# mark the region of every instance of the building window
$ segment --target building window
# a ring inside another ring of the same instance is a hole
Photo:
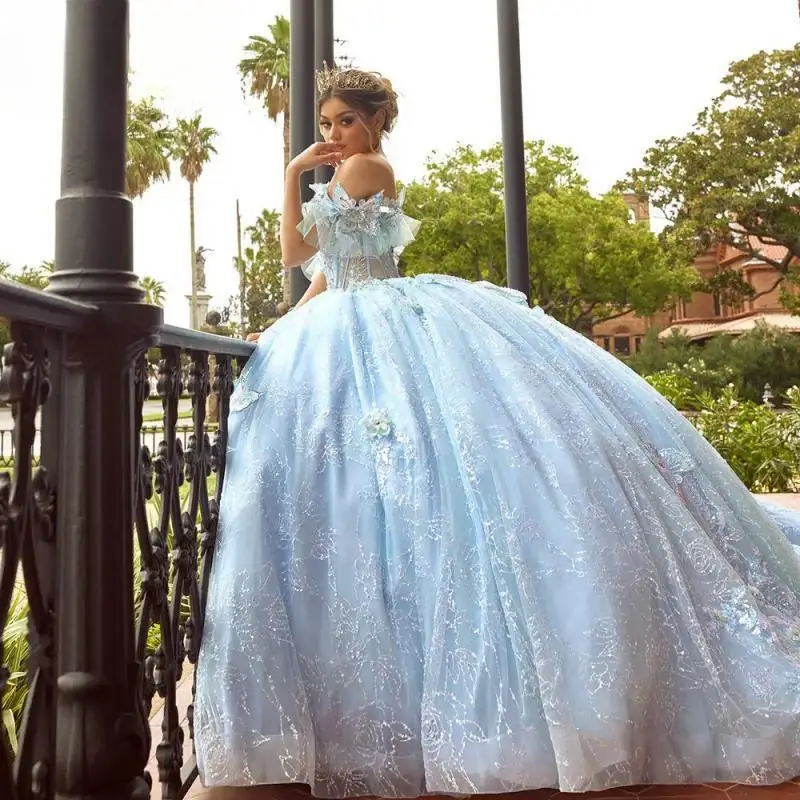
[[[719,317],[722,315],[721,304],[720,297],[718,293],[713,293],[714,312],[714,316]]]
[[[630,355],[630,336],[614,336],[614,353],[625,356]]]
[[[636,354],[637,353],[641,352],[642,341],[642,337],[637,335],[634,339],[634,345]]]
[[[610,337],[603,337],[602,344],[604,350],[609,351],[610,351],[611,347],[610,346]]]

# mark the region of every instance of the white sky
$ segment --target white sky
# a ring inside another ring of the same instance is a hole
[[[594,191],[603,191],[636,162],[655,138],[684,132],[717,89],[729,63],[762,49],[792,47],[800,34],[797,0],[520,0],[525,136],[573,147]],[[282,194],[282,134],[254,101],[243,99],[236,67],[249,34],[263,33],[277,13],[288,14],[288,0],[131,0],[133,98],[153,93],[170,115],[187,116],[202,110],[205,123],[219,129],[218,155],[207,167],[197,190],[197,243],[212,249],[207,262],[208,287],[218,306],[235,290],[235,201],[239,197],[245,226],[264,208],[279,208]],[[400,94],[400,121],[386,148],[400,180],[421,177],[430,151],[446,152],[460,142],[484,147],[500,139],[495,0],[335,0],[335,35],[348,41],[343,50],[361,66],[387,74]],[[54,202],[59,182],[64,0],[28,0],[0,5],[0,258],[17,266],[53,257]],[[135,261],[137,272],[161,279],[168,290],[166,317],[170,323],[188,325],[187,293],[189,285],[188,188],[177,176],[135,202]]]

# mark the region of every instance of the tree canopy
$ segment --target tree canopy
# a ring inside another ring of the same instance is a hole
[[[598,198],[592,195],[577,168],[577,157],[566,147],[548,147],[539,140],[525,144],[531,291],[533,301],[565,324],[581,329],[631,311],[648,316],[672,303],[676,295],[687,295],[698,278],[687,261],[676,263],[646,225],[633,224],[621,193],[615,192]],[[430,159],[425,178],[406,187],[406,212],[424,221],[416,242],[405,251],[400,262],[405,274],[448,273],[468,279],[504,283],[506,268],[501,145],[480,151],[464,145],[446,157]]]
[[[800,312],[800,299],[789,290],[800,283],[797,260],[800,255],[800,67],[800,44],[792,49],[762,52],[732,64],[722,81],[723,89],[699,115],[692,129],[684,135],[660,139],[646,151],[641,166],[632,170],[619,186],[650,194],[651,202],[671,221],[667,233],[677,252],[701,253],[715,243],[728,243],[752,258],[778,270],[776,286],[783,283],[783,303],[789,308]],[[752,295],[752,290],[735,276],[722,273],[709,289],[727,291],[734,301],[736,295]]]
[[[245,291],[245,309],[241,310],[241,301],[238,295],[231,296],[220,312],[220,323],[228,325],[244,318],[248,332],[260,332],[267,328],[279,315],[278,307],[282,299],[283,270],[279,238],[280,216],[276,211],[264,209],[253,223],[244,230],[246,244],[242,251]]]

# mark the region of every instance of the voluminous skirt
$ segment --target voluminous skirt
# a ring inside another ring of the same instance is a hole
[[[329,291],[284,318],[263,336],[232,399],[229,456],[197,683],[195,723],[199,769],[205,785],[304,782],[316,796],[470,794],[550,787],[579,792],[636,783],[779,782],[800,774],[800,561],[779,527],[690,423],[621,362],[503,289],[434,276],[371,283],[355,291]],[[797,515],[778,520],[797,535]]]

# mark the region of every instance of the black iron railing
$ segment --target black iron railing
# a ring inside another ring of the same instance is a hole
[[[152,455],[146,444],[142,444],[136,478],[136,530],[141,557],[141,603],[138,610],[136,646],[137,660],[145,663],[144,701],[149,715],[155,693],[163,698],[162,737],[156,751],[158,772],[163,798],[182,798],[197,776],[193,754],[184,764],[184,745],[187,735],[193,739],[193,703],[188,706],[188,731],[181,728],[176,689],[183,675],[186,660],[195,665],[199,652],[225,469],[229,404],[234,378],[252,350],[252,345],[163,325],[159,334],[161,355],[158,372],[158,392],[162,399],[164,437]],[[185,446],[178,434],[178,404],[185,388],[191,398],[193,417],[192,431]],[[143,405],[147,397],[146,362],[141,355],[136,370],[137,428],[141,430]],[[212,394],[216,396],[219,424],[212,441],[206,427],[207,397]],[[146,504],[153,492],[160,497],[156,525],[149,525]],[[182,385],[181,355],[190,356],[187,386]],[[149,633],[154,622],[161,629],[158,644],[151,649]],[[208,480],[213,474],[217,478],[210,494]],[[181,490],[186,483],[189,491],[183,499]]]
[[[10,707],[0,728],[0,797],[12,800],[42,800],[66,796],[100,797],[106,784],[128,797],[147,798],[153,783],[160,783],[162,798],[182,798],[197,775],[191,754],[184,763],[184,743],[193,736],[191,704],[185,731],[181,728],[175,693],[187,661],[193,665],[198,656],[224,475],[229,403],[234,379],[254,347],[244,342],[160,325],[123,354],[129,363],[108,364],[104,348],[93,341],[105,332],[102,308],[0,281],[0,316],[11,320],[12,342],[5,347],[0,385],[0,401],[9,404],[13,418],[13,462],[0,476],[0,625],[6,645],[5,662],[10,658],[9,613],[13,603],[27,605],[27,657],[0,674],[0,696],[26,696],[22,713]],[[163,406],[162,436],[154,449],[142,440],[143,410],[148,394],[146,351],[159,347],[158,390]],[[99,359],[98,371],[122,375],[122,397],[107,398],[111,409],[130,404],[130,426],[120,428],[118,415],[103,416],[103,401],[96,402],[97,376],[85,375],[86,347]],[[85,525],[99,507],[122,505],[131,500],[130,524],[102,529]],[[156,748],[157,775],[143,775],[151,751],[150,712],[156,695],[163,700],[161,738]],[[113,488],[94,472],[97,463],[118,463],[129,481]],[[185,389],[193,402],[191,433],[182,436],[177,406]],[[110,540],[122,563],[103,563],[101,542]],[[208,396],[215,395],[219,424],[206,425]],[[76,414],[76,394],[88,397],[95,414]],[[102,457],[75,458],[74,446],[101,451]],[[105,669],[76,669],[81,662],[99,661],[105,657]],[[129,655],[117,645],[126,640],[134,643]],[[36,419],[42,415],[38,443]],[[120,625],[131,633],[120,638]]]
[[[57,635],[56,591],[58,536],[56,521],[56,495],[59,473],[60,400],[57,389],[69,337],[80,335],[96,319],[97,309],[89,305],[52,296],[5,281],[0,281],[0,314],[10,319],[12,340],[4,349],[0,388],[0,400],[10,406],[14,422],[13,437],[16,456],[12,472],[0,472],[0,546],[3,555],[0,570],[0,625],[5,638],[10,607],[22,576],[28,609],[27,654],[24,676],[11,674],[6,666],[0,666],[0,695],[4,695],[12,681],[27,683],[27,696],[14,755],[5,725],[0,726],[0,797],[30,800],[51,797],[56,732],[54,723],[55,697],[54,653]],[[41,411],[43,424],[50,434],[42,446],[34,467],[33,449],[37,415]]]
[[[0,469],[12,470],[15,462],[15,447],[13,423],[9,421],[0,429]],[[151,453],[156,451],[159,443],[164,437],[163,421],[144,421],[141,428],[141,441],[143,445],[147,445]],[[180,419],[176,427],[176,435],[180,440],[185,450],[188,445],[190,437],[194,430],[192,422]],[[38,426],[34,434],[33,453],[33,462],[38,463],[40,448],[40,431]],[[216,423],[211,422],[206,426],[209,434],[216,432],[217,428]]]
[[[126,193],[128,82],[129,0],[70,0],[66,4],[61,179],[61,193],[56,203],[55,268],[46,294],[0,282],[0,316],[12,320],[12,343],[5,349],[0,398],[13,409],[14,445],[11,473],[0,476],[0,626],[9,640],[9,610],[22,591],[28,605],[28,655],[16,674],[0,673],[0,697],[25,696],[24,714],[8,708],[14,724],[13,742],[0,724],[0,800],[145,800],[153,784],[143,776],[151,751],[150,714],[157,694],[163,702],[163,720],[156,758],[162,798],[180,798],[195,774],[188,738],[193,733],[190,702],[183,733],[176,705],[177,683],[185,662],[197,659],[224,468],[228,410],[233,378],[251,352],[251,345],[164,326],[161,311],[146,304],[133,265],[133,207]],[[152,449],[140,436],[147,385],[145,353],[160,347],[159,390],[163,405],[163,439]],[[296,81],[298,64],[311,75],[313,36],[304,35],[299,52],[293,52],[292,118],[311,119],[314,99],[313,80]],[[178,435],[178,411],[182,366],[187,361],[194,420],[188,440]],[[313,23],[307,3],[292,0],[293,38]],[[212,439],[204,414],[208,393],[217,395],[220,420]],[[300,138],[292,137],[293,149],[304,148],[314,139],[313,126]],[[320,31],[332,40],[330,8]]]

